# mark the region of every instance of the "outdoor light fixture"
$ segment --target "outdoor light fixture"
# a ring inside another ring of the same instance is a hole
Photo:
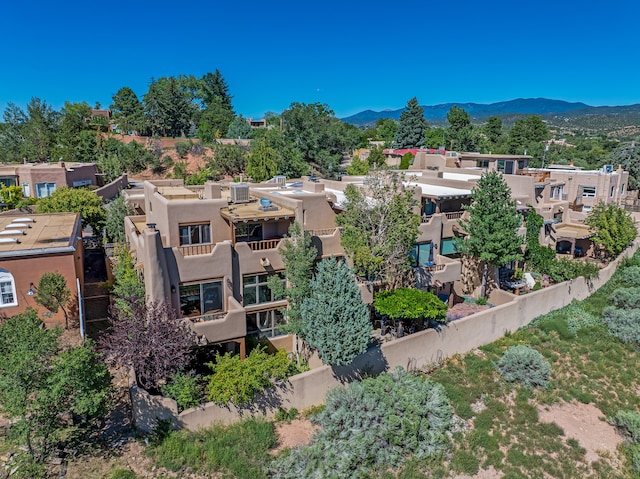
[[[36,294],[36,288],[33,282],[30,282],[30,286],[28,292],[27,290],[27,295],[32,296]]]
[[[176,293],[176,289],[175,285],[171,285],[171,293],[174,294]]]

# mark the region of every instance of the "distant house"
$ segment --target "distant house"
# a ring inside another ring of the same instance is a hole
[[[42,274],[49,272],[58,272],[64,276],[68,287],[72,294],[69,311],[71,318],[78,317],[77,284],[78,279],[82,290],[84,286],[84,265],[80,215],[76,213],[56,213],[52,214],[11,215],[7,214],[0,215],[0,318],[7,318],[24,311],[30,307],[36,308],[46,325],[64,325],[64,315],[62,311],[52,313],[36,303],[34,297],[37,292],[37,286]]]
[[[98,181],[99,177],[97,167],[94,163],[73,163],[57,162],[55,163],[31,163],[16,165],[9,165],[0,167],[0,183],[10,186],[21,186],[24,197],[42,198],[48,196],[58,188],[65,186],[75,188],[93,186],[99,186]]]

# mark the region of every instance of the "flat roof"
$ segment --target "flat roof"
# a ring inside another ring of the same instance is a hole
[[[256,220],[254,221],[273,219],[284,219],[295,218],[295,211],[289,208],[283,207],[272,202],[269,206],[265,207],[261,205],[259,199],[254,196],[250,196],[251,201],[246,203],[235,203],[220,209],[220,214],[225,218],[232,222],[236,222],[244,220]]]
[[[583,239],[588,238],[593,235],[591,228],[585,225],[573,224],[559,224],[555,225],[556,235],[557,240],[560,240],[562,238],[568,238]]]
[[[21,214],[8,214],[0,215],[0,257],[14,257],[45,254],[74,250],[80,233],[79,219],[80,215],[75,213],[30,214],[19,213]],[[19,242],[7,242],[2,240],[14,238]],[[15,232],[15,234],[2,234],[2,232]]]
[[[411,182],[405,182],[404,185],[407,186],[417,187],[421,189],[422,196],[437,198],[460,197],[470,196],[472,192],[470,189],[464,189],[430,184]]]
[[[443,172],[443,179],[457,180],[462,181],[468,181],[479,180],[481,177],[481,175],[472,174],[456,173],[447,172]]]
[[[157,189],[158,193],[164,197],[170,200],[176,200],[187,199],[191,200],[195,199],[199,199],[200,196],[199,193],[189,189],[183,186],[158,186]]]

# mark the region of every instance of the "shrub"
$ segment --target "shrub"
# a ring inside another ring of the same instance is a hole
[[[278,478],[369,478],[374,470],[400,467],[411,453],[418,459],[433,456],[441,452],[448,443],[446,432],[450,426],[452,411],[444,388],[440,385],[407,373],[400,366],[392,373],[384,373],[377,377],[330,390],[326,398],[326,408],[317,418],[321,428],[316,434],[314,443],[307,447],[293,450],[287,455],[279,457],[272,465],[272,472]]]
[[[485,297],[480,297],[476,299],[476,304],[481,305],[486,305],[487,303],[487,298]]]
[[[603,319],[609,329],[610,333],[625,343],[631,343],[636,345],[640,344],[640,309],[618,309],[614,307],[607,307],[603,312]]]
[[[167,397],[174,399],[177,403],[179,412],[198,405],[202,402],[202,388],[200,382],[200,378],[194,374],[179,372],[169,377],[168,383],[162,386],[162,393]]]
[[[188,154],[191,149],[192,145],[190,142],[176,142],[175,144],[175,148],[178,154],[181,158],[183,158]]]
[[[127,469],[118,468],[111,471],[108,477],[108,479],[136,479],[137,476],[131,470]]]
[[[401,158],[400,164],[399,165],[399,169],[402,170],[407,170],[412,163],[413,165],[414,155],[410,152],[406,152]]]
[[[440,322],[446,322],[447,305],[432,293],[410,288],[399,288],[394,290],[381,292],[376,295],[374,302],[375,309],[380,313],[388,316],[393,319],[406,320],[424,319],[433,320]]]
[[[274,380],[282,380],[298,372],[296,365],[292,363],[284,350],[279,350],[274,354],[268,354],[265,347],[257,347],[242,361],[238,355],[225,354],[216,356],[216,362],[207,364],[213,371],[206,389],[208,399],[220,405],[231,403],[239,405],[252,401],[256,394],[272,386]]]
[[[279,408],[275,415],[274,420],[280,422],[289,422],[296,418],[299,412],[296,408],[292,408],[288,410],[284,408]]]
[[[633,265],[625,268],[620,271],[619,277],[619,281],[626,285],[633,286],[640,284],[640,266]]]
[[[609,422],[619,428],[622,429],[626,436],[632,441],[636,443],[640,443],[640,413],[633,411],[621,410],[617,412],[616,416],[610,419]]]
[[[546,388],[551,369],[550,365],[538,351],[527,346],[521,345],[509,347],[497,364],[498,371],[507,382],[517,382],[526,387],[535,387]]]
[[[633,309],[640,308],[640,287],[632,287],[628,288],[620,288],[614,291],[611,296],[611,300],[615,307],[623,309]]]

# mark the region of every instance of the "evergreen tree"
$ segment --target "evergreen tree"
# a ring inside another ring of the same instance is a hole
[[[112,98],[112,103],[110,107],[114,121],[122,134],[127,134],[132,131],[137,132],[141,130],[143,125],[143,107],[134,91],[128,87],[122,87]]]
[[[490,116],[487,120],[484,130],[487,139],[491,146],[497,146],[501,141],[503,137],[503,126],[502,121],[499,117],[495,116]]]
[[[516,209],[516,203],[511,197],[511,191],[501,174],[495,171],[490,171],[482,176],[472,191],[472,200],[470,205],[463,208],[469,213],[468,219],[461,219],[460,223],[467,236],[458,239],[457,244],[458,248],[462,253],[476,258],[484,263],[482,279],[482,297],[486,292],[487,265],[500,266],[511,261],[521,259],[523,239],[517,235],[520,222]]]
[[[453,106],[447,114],[447,119],[450,125],[449,130],[449,139],[453,140],[452,149],[465,152],[477,150],[480,143],[479,133],[471,123],[471,116],[463,109],[457,106]]]
[[[285,312],[287,316],[286,330],[299,335],[302,329],[300,308],[303,300],[309,296],[310,289],[309,284],[312,278],[314,264],[318,253],[316,248],[311,243],[311,237],[309,233],[304,231],[299,222],[295,222],[289,227],[288,238],[280,252],[285,268],[284,274],[286,285],[278,275],[271,275],[268,280],[268,286],[273,292],[276,298],[286,298],[288,302],[288,307]]]
[[[420,106],[416,97],[408,101],[405,109],[401,114],[397,130],[394,137],[393,143],[393,147],[397,149],[410,148],[419,148],[424,146],[425,142],[425,131],[428,127],[428,123],[424,116],[424,108]]]
[[[250,139],[252,136],[252,130],[250,124],[241,114],[232,121],[228,129],[226,136],[227,138],[238,139]]]
[[[65,321],[65,329],[68,329],[68,315],[67,306],[71,297],[71,292],[67,285],[65,277],[58,272],[49,272],[42,275],[38,283],[37,294],[35,297],[35,301],[40,304],[53,313],[57,313],[60,308],[63,312]]]
[[[233,98],[228,92],[228,86],[222,75],[217,68],[213,74],[209,72],[204,75],[203,76],[200,81],[201,88],[199,94],[202,99],[203,105],[205,108],[213,102],[216,98],[220,99],[221,105],[227,110],[233,114],[232,99]]]
[[[339,261],[334,258],[329,258],[321,261],[318,265],[317,272],[309,284],[310,295],[302,301],[301,308],[302,332],[309,345],[317,350],[324,363],[337,366],[349,364],[356,356],[365,352],[370,338],[371,328],[368,309],[362,300],[360,291],[352,271],[344,261]]]
[[[252,178],[254,182],[258,183],[272,178],[278,171],[278,160],[279,160],[277,151],[268,146],[264,138],[253,145],[252,143],[252,150],[248,158],[247,165],[246,174]]]
[[[531,144],[539,144],[549,138],[550,134],[547,126],[539,115],[531,115],[517,121],[508,133],[508,146],[510,154],[523,154],[525,150],[532,151]]]

